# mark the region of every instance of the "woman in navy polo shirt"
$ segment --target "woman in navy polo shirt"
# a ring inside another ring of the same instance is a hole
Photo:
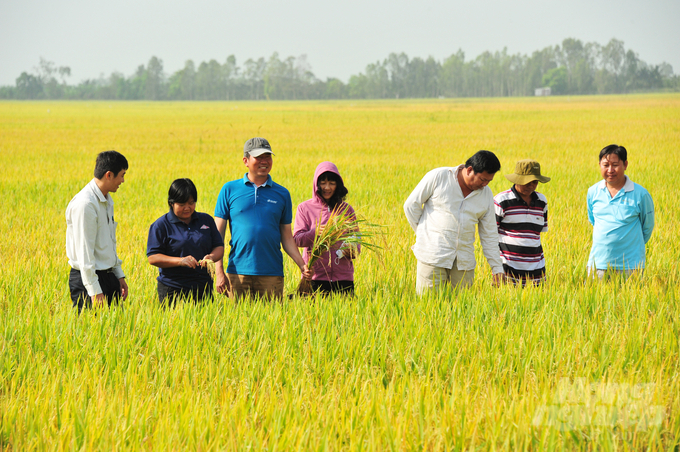
[[[223,238],[217,229],[213,218],[208,214],[196,212],[197,190],[191,179],[184,178],[173,181],[168,193],[168,204],[171,210],[154,222],[149,229],[147,249],[148,262],[152,265],[159,267],[158,285],[157,289],[160,303],[174,305],[177,298],[192,298],[196,302],[213,298],[213,280],[206,268],[208,260],[215,262],[222,259],[224,251]]]

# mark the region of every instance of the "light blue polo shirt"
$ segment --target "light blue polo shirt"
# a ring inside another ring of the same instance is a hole
[[[609,268],[620,270],[640,269],[645,267],[645,245],[650,238],[654,227],[654,206],[651,196],[645,188],[633,182],[626,175],[626,182],[623,188],[612,198],[606,187],[605,181],[601,181],[589,188],[587,196],[587,205],[589,221],[593,226],[593,242],[587,266],[602,270]]]
[[[223,186],[218,196],[214,216],[227,220],[231,234],[229,258],[227,273],[243,275],[272,276],[284,276],[280,226],[292,224],[292,201],[288,190],[272,180],[270,175],[262,186],[258,187],[249,180],[246,173],[242,179],[231,181]]]

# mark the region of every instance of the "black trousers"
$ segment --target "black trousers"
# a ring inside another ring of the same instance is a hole
[[[312,280],[311,285],[314,292],[319,292],[323,294],[327,294],[336,293],[344,294],[352,296],[354,295],[354,281],[330,281]]]
[[[195,303],[206,301],[211,301],[213,298],[213,289],[212,284],[207,284],[203,286],[195,286],[191,288],[176,288],[168,286],[158,281],[157,286],[157,290],[160,303],[164,306],[174,307],[177,300],[191,300]]]
[[[78,308],[79,313],[85,308],[89,309],[92,308],[91,298],[88,294],[86,289],[82,281],[81,272],[72,268],[69,275],[69,284],[70,294],[74,308]],[[113,272],[106,270],[101,271],[96,271],[102,291],[106,299],[107,305],[118,304],[121,297],[121,287],[120,282]]]

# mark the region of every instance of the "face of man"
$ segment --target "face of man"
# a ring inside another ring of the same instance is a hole
[[[472,191],[480,189],[487,186],[494,178],[494,174],[484,171],[479,173],[475,173],[472,167],[466,167],[463,171],[463,179],[466,186]]]
[[[110,171],[105,174],[105,179],[107,183],[108,192],[117,192],[120,185],[124,182],[124,177],[127,170],[123,169],[116,175]]]
[[[248,158],[243,157],[244,165],[249,169],[249,174],[258,179],[266,179],[271,171],[273,163],[272,154],[266,153],[256,157],[251,156]]]
[[[628,161],[622,162],[616,154],[607,154],[600,161],[600,170],[603,178],[609,186],[620,188],[625,184],[625,170],[627,169]]]
[[[515,184],[515,188],[519,194],[525,197],[531,196],[531,195],[536,189],[538,185],[538,180],[536,180],[523,185],[521,185]]]

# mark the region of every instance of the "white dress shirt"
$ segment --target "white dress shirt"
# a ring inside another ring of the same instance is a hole
[[[83,284],[90,296],[103,293],[95,270],[112,270],[116,277],[121,278],[125,276],[121,267],[122,261],[117,257],[116,248],[116,230],[117,224],[114,220],[113,211],[113,200],[109,194],[105,197],[93,178],[70,202],[66,210],[66,251],[70,266],[81,272]]]
[[[465,165],[455,167],[437,168],[427,173],[413,191],[404,204],[404,210],[409,223],[416,234],[416,242],[412,249],[418,261],[437,267],[450,269],[457,258],[457,270],[466,271],[473,270],[476,264],[474,252],[475,225],[477,225],[484,254],[492,269],[493,274],[504,273],[499,250],[499,240],[495,216],[493,194],[488,187],[473,191],[465,198],[456,175]]]

